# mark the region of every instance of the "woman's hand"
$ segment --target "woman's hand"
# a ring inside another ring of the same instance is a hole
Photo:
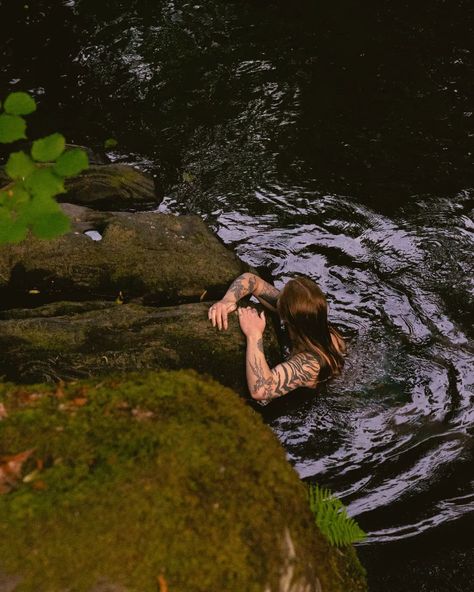
[[[229,301],[223,299],[217,302],[210,307],[208,313],[208,317],[212,323],[213,327],[217,326],[219,330],[227,330],[228,326],[228,314],[236,310],[237,306],[235,302]]]
[[[241,306],[238,310],[240,327],[243,333],[248,337],[254,336],[258,338],[262,336],[266,325],[264,310],[259,314],[254,308],[250,307],[242,308]]]

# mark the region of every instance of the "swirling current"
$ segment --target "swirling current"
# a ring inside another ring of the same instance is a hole
[[[472,172],[472,7],[466,2],[396,3],[332,4],[267,2],[106,1],[70,0],[66,2],[38,2],[34,7],[0,1],[4,17],[12,25],[1,47],[1,93],[19,88],[32,91],[42,107],[33,124],[40,133],[52,124],[78,143],[99,148],[107,137],[117,138],[118,146],[107,154],[114,161],[131,163],[154,174],[164,196],[156,211],[199,214],[245,262],[270,271],[278,287],[299,272],[316,280],[328,296],[331,318],[348,339],[349,352],[344,373],[319,397],[286,397],[265,408],[261,414],[277,435],[301,478],[331,487],[369,535],[358,547],[372,591],[473,591],[474,429],[474,194]]]

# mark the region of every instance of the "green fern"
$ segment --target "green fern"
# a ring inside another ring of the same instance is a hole
[[[317,525],[323,534],[333,546],[345,546],[364,539],[366,535],[358,525],[354,519],[348,516],[345,506],[338,498],[334,497],[328,489],[320,488],[318,485],[310,484],[309,489],[309,496],[310,508],[314,516]]]

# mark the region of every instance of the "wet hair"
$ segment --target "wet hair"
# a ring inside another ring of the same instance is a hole
[[[277,307],[280,317],[288,328],[292,343],[292,353],[307,352],[313,353],[317,356],[320,366],[319,382],[326,380],[340,373],[344,362],[345,345],[342,337],[339,333],[328,321],[327,315],[328,307],[325,295],[314,281],[305,277],[298,277],[289,281],[282,290],[277,302]],[[342,353],[335,348],[331,337],[334,334]]]

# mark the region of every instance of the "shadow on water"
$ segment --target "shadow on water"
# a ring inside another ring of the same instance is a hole
[[[317,397],[289,397],[264,408],[261,413],[280,439],[301,478],[333,488],[370,536],[358,549],[368,571],[372,592],[467,591],[474,577],[472,542],[473,478],[474,310],[473,253],[474,240],[471,123],[472,6],[466,1],[417,3],[383,1],[356,6],[348,2],[323,3],[243,2],[168,2],[71,0],[66,2],[39,2],[27,9],[14,2],[1,3],[13,25],[1,48],[0,93],[19,88],[32,90],[41,105],[32,122],[34,132],[63,130],[71,140],[98,149],[108,137],[118,138],[119,146],[108,154],[112,160],[133,163],[153,173],[167,192],[159,212],[198,212],[247,263],[270,269],[278,287],[298,272],[318,280],[330,301],[331,317],[348,338],[349,350],[345,373]]]

